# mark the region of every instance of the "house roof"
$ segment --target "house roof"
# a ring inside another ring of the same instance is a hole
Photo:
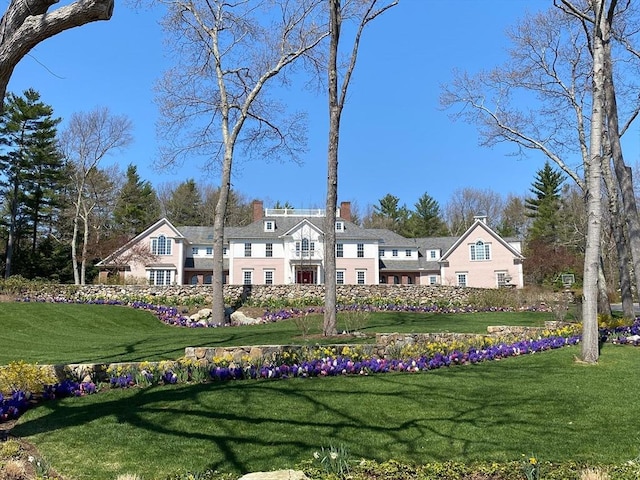
[[[225,230],[225,235],[227,240],[236,239],[271,238],[275,239],[288,235],[299,226],[305,222],[320,232],[324,232],[324,227],[325,217],[283,216],[275,216],[273,217],[265,217],[250,224],[244,227],[229,228]],[[360,239],[379,240],[380,238],[376,233],[369,229],[365,229],[351,222],[341,219],[344,223],[344,227],[342,231],[336,231],[336,240],[355,240]],[[274,231],[265,231],[264,226],[264,221],[273,221],[275,226]]]
[[[380,238],[381,247],[399,247],[403,248],[416,247],[414,239],[409,239],[402,236],[390,230],[386,229],[367,229],[367,231]]]
[[[166,225],[174,232],[175,238],[184,238],[183,234],[165,218],[163,217],[130,240],[107,257],[96,264],[96,266],[112,266],[118,264],[117,260],[119,256],[130,248],[141,238],[143,238],[163,225]]]
[[[446,261],[453,251],[457,249],[459,245],[463,243],[478,226],[485,230],[486,233],[497,241],[510,251],[514,256],[520,259],[524,259],[523,255],[507,241],[501,237],[495,232],[481,219],[476,219],[472,225],[464,232],[444,254],[439,261]]]

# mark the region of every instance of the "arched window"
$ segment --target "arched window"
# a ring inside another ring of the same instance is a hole
[[[212,284],[212,275],[206,275],[204,278],[204,284]]]
[[[198,283],[198,275],[193,275],[190,280],[191,285],[197,285]]]
[[[490,260],[490,244],[484,242],[480,239],[470,246],[470,257],[472,261],[477,261]]]
[[[156,255],[171,255],[171,239],[166,237],[165,235],[160,235],[156,238],[152,239],[152,253]]]

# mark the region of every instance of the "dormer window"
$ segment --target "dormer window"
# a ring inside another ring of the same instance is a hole
[[[266,232],[270,232],[275,231],[275,222],[272,220],[266,220],[264,223],[264,231]]]
[[[344,222],[342,221],[336,221],[335,226],[335,230],[336,232],[340,232],[344,231]]]

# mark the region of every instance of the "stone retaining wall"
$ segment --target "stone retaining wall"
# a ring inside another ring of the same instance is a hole
[[[174,285],[170,286],[112,285],[44,285],[35,291],[24,290],[18,295],[35,297],[47,300],[57,297],[62,297],[72,300],[100,299],[109,300],[128,300],[135,299],[149,301],[168,302],[179,305],[207,305],[212,303],[211,285]],[[474,295],[480,294],[485,290],[439,285],[435,286],[419,285],[337,285],[337,302],[342,305],[379,303],[410,305],[467,306]],[[324,285],[224,285],[224,296],[227,304],[236,307],[247,303],[256,306],[282,305],[285,300],[290,306],[319,305],[324,304]],[[520,290],[507,291],[492,289],[486,293],[505,297],[509,295],[512,302],[518,306],[535,306],[550,301],[549,295],[539,295]]]
[[[488,327],[487,334],[438,333],[416,334],[382,333],[376,334],[376,342],[372,344],[332,344],[325,347],[341,355],[345,348],[369,357],[396,359],[398,354],[403,347],[433,343],[449,343],[460,341],[474,341],[480,344],[488,338],[509,342],[538,337],[542,330],[561,327],[558,322],[545,322],[545,328],[512,326],[504,326]],[[267,363],[286,353],[304,354],[315,347],[296,345],[254,345],[248,346],[214,347],[185,347],[185,358],[213,366],[215,358],[230,358],[235,362],[241,363],[248,360]],[[107,372],[111,367],[124,366],[137,366],[141,362],[121,362],[119,363],[104,364],[98,363],[43,366],[51,371],[59,381],[70,378],[80,381],[108,382]],[[147,362],[155,366],[161,362]]]

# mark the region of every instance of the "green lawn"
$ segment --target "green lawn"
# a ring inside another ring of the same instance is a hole
[[[176,359],[182,356],[186,346],[216,346],[318,343],[346,343],[344,338],[325,339],[301,337],[301,330],[292,319],[263,325],[217,328],[182,328],[163,324],[151,313],[121,306],[37,303],[3,303],[0,312],[0,365],[19,360],[44,364],[65,363],[106,363],[110,362]],[[485,333],[487,325],[518,325],[541,326],[545,320],[553,319],[552,314],[527,312],[516,313],[434,314],[389,312],[371,314],[361,330],[372,337],[357,342],[372,341],[376,332],[435,332],[450,331],[474,333]],[[310,334],[320,334],[322,318],[318,314],[309,320],[312,325]],[[343,331],[349,318],[340,313],[338,328]],[[355,343],[352,338],[347,343]]]
[[[364,377],[351,377],[248,381],[109,391],[97,395],[46,403],[26,413],[12,432],[34,443],[43,455],[60,473],[74,479],[112,480],[121,473],[136,473],[146,480],[163,479],[175,472],[215,469],[237,473],[293,467],[322,447],[344,443],[353,457],[381,460],[393,459],[418,464],[433,461],[512,461],[533,454],[543,461],[619,464],[638,457],[640,449],[637,415],[640,404],[640,385],[638,374],[640,348],[604,345],[599,365],[587,366],[573,362],[579,347],[573,347],[471,366],[461,366],[414,374],[381,374]]]

